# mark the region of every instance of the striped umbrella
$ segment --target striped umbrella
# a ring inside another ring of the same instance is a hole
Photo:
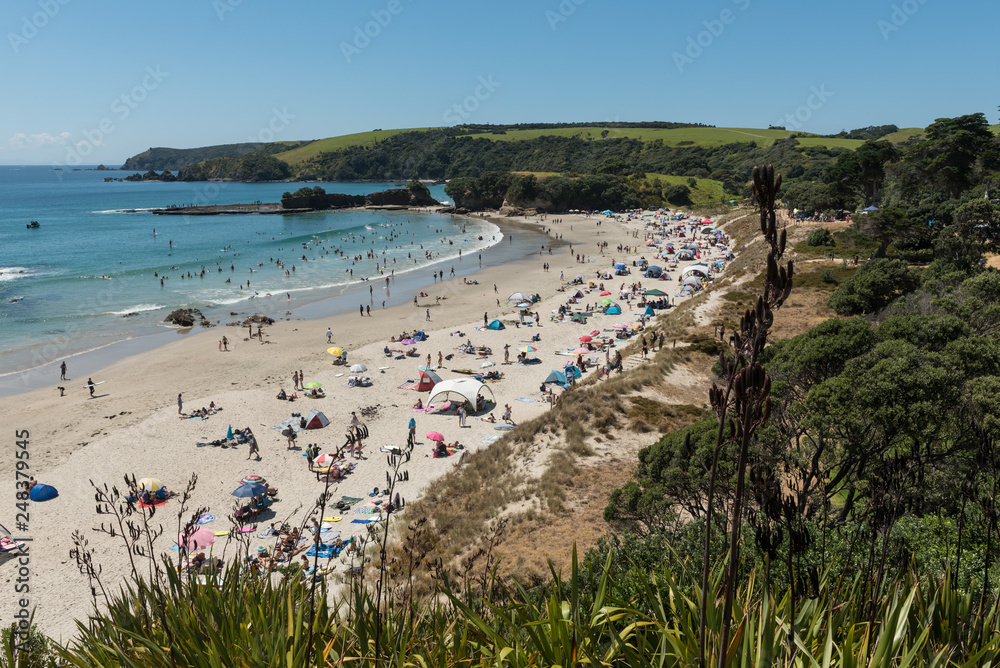
[[[531,346],[524,346],[518,349],[519,352],[528,353],[532,353],[537,352],[537,349]]]
[[[337,461],[337,457],[333,454],[329,453],[325,453],[320,455],[313,460],[313,463],[319,465],[323,467],[328,467],[332,465]]]
[[[147,478],[140,479],[138,482],[140,489],[150,492],[156,492],[164,487],[160,480],[153,478]]]
[[[267,480],[260,476],[255,474],[251,474],[246,476],[241,479],[241,484],[252,484],[267,485]]]

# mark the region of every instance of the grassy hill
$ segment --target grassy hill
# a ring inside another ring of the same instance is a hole
[[[283,160],[291,165],[303,163],[317,156],[323,152],[332,151],[356,145],[363,145],[370,144],[376,141],[385,139],[404,132],[423,132],[432,128],[410,128],[408,129],[379,130],[338,136],[306,142],[293,149],[274,155],[279,159]]]

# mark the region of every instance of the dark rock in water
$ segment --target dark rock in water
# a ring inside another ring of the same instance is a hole
[[[256,314],[237,324],[241,326],[256,325],[271,325],[276,321],[272,318],[260,314]]]
[[[192,327],[197,322],[207,322],[200,310],[196,309],[179,309],[174,311],[165,318],[165,322],[169,322],[182,327]]]
[[[239,314],[236,312],[230,312],[230,316],[236,316]]]
[[[131,312],[129,313],[124,314],[120,317],[126,318],[133,317],[138,315],[138,312]]]

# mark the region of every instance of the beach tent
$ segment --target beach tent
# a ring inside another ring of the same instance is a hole
[[[412,389],[423,392],[424,391],[431,391],[435,385],[441,382],[442,380],[436,373],[430,370],[422,370],[420,373],[420,377],[419,381]]]
[[[612,305],[608,307],[605,313],[609,315],[620,315],[622,312],[620,307],[616,304],[612,304]]]
[[[306,429],[317,429],[325,427],[329,425],[329,420],[323,413],[313,408],[306,417]]]
[[[582,373],[576,366],[569,362],[565,367],[563,372],[568,379],[570,375],[576,378],[582,378]]]
[[[577,289],[571,293],[570,297],[573,298],[579,299],[584,297],[584,293],[581,290]]]
[[[521,302],[528,301],[532,300],[530,296],[522,292],[515,292],[509,296],[508,301]]]
[[[416,342],[422,342],[427,339],[427,335],[422,331],[417,331],[413,336],[413,340]]]
[[[662,273],[662,267],[654,265],[650,265],[646,270],[646,277],[655,279],[660,277]]]
[[[709,267],[704,264],[696,264],[688,267],[682,272],[682,277],[685,277],[690,274],[699,274],[704,277],[707,277],[709,273]]]
[[[451,395],[470,403],[473,407],[477,406],[477,399],[488,391],[495,404],[495,398],[491,389],[484,383],[473,378],[459,378],[440,382],[435,386],[427,403],[432,403],[449,399]]]
[[[498,319],[494,319],[488,324],[487,329],[492,330],[501,330],[506,329],[502,322]]]
[[[30,490],[29,495],[30,499],[37,502],[46,501],[56,498],[58,496],[58,492],[54,487],[44,484],[38,483]]]
[[[586,316],[581,313],[573,313],[571,317],[571,321],[576,322],[583,324],[586,324]]]
[[[648,317],[652,317],[656,315],[651,305],[647,305],[645,309],[644,316]]]
[[[566,385],[568,381],[566,374],[560,371],[556,370],[552,370],[546,377],[543,383],[557,383],[561,385]]]

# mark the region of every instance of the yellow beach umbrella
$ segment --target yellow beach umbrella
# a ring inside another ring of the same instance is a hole
[[[343,355],[343,350],[339,347],[331,347],[326,351],[331,355],[339,357]]]
[[[139,488],[145,491],[151,492],[155,492],[163,488],[162,482],[155,478],[147,478],[139,479],[138,484]]]

